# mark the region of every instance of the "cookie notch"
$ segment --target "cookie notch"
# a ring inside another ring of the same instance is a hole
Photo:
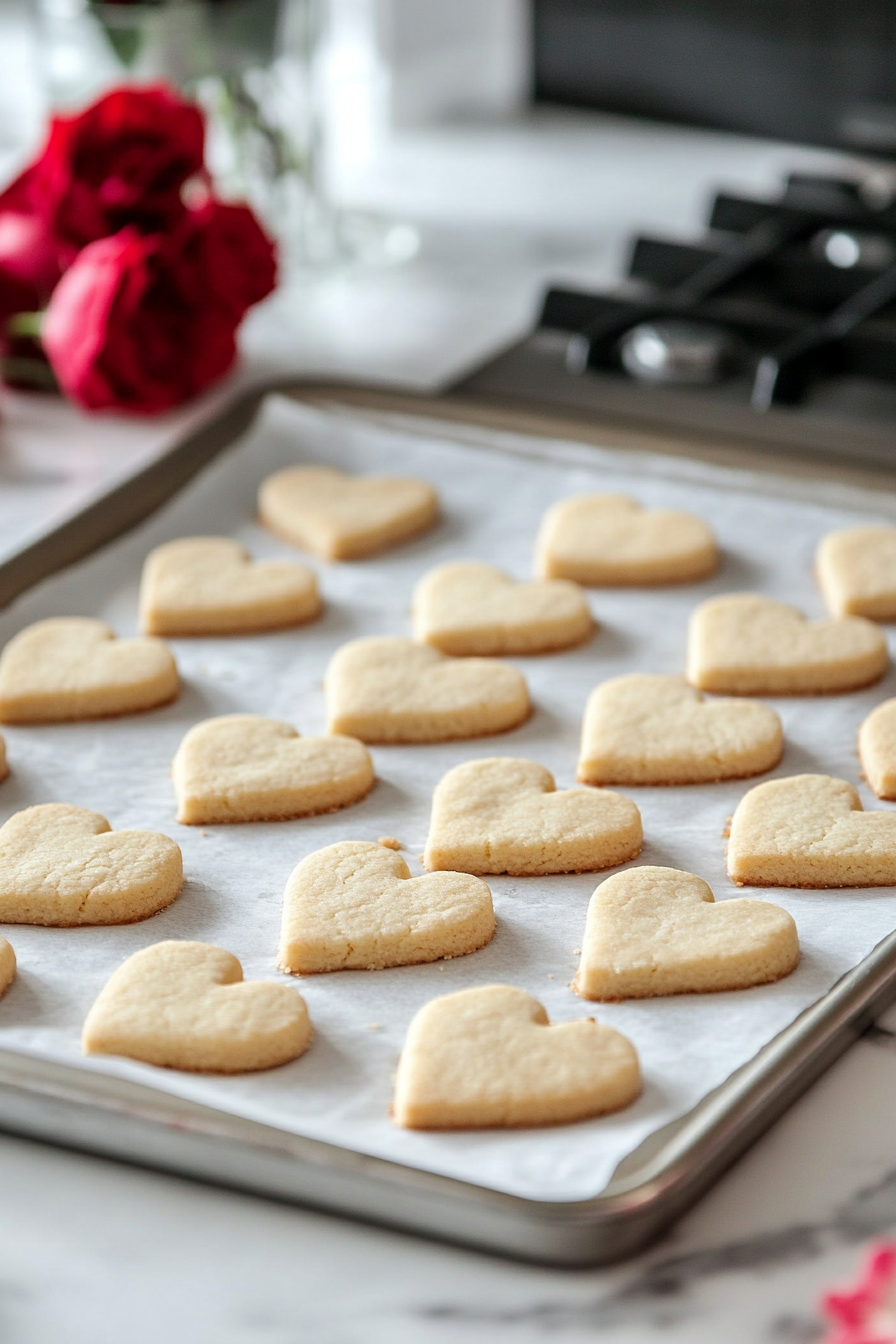
[[[865,719],[860,726],[858,737],[858,750],[864,775],[877,797],[889,801],[896,800],[896,698],[891,698],[878,705]]]
[[[400,637],[371,637],[353,640],[336,651],[328,667],[325,680],[329,732],[353,736],[366,743],[429,743],[465,739],[505,732],[520,725],[530,716],[532,708],[525,679],[513,666],[486,658],[449,658],[429,646]]]
[[[616,792],[579,788],[557,791],[550,771],[535,762],[506,756],[470,761],[451,769],[434,790],[429,834],[423,860],[430,872],[447,869],[486,874],[534,875],[601,870],[632,859],[639,854],[644,840],[640,813],[635,804]]]
[[[896,528],[884,526],[867,526],[828,533],[819,544],[816,554],[816,575],[826,605],[833,617],[858,616],[886,622],[896,620]]]
[[[777,981],[794,972],[800,957],[797,927],[789,913],[773,903],[740,897],[716,903],[711,887],[694,874],[665,867],[644,866],[613,875],[598,886],[589,903],[582,953],[574,988],[585,999],[608,1002],[671,995],[737,991]]]
[[[543,580],[521,585],[497,567],[487,564],[466,562],[441,565],[427,572],[416,584],[412,602],[414,638],[452,656],[536,655],[577,646],[591,637],[595,626],[586,598],[579,586],[567,580]]]
[[[331,812],[364,800],[376,783],[371,755],[357,739],[336,735],[303,738],[289,723],[254,715],[234,714],[206,720],[193,726],[183,738],[172,763],[172,779],[178,803],[177,821],[191,825],[280,821]]]
[[[542,578],[569,579],[587,586],[660,586],[697,581],[712,574],[718,566],[718,548],[712,531],[702,519],[681,510],[646,510],[635,498],[614,494],[592,494],[568,498],[553,505],[543,517],[536,544],[536,571]]]
[[[354,477],[332,468],[300,465],[277,472],[263,481],[258,494],[259,517],[264,525],[287,542],[332,561],[362,559],[381,552],[430,528],[439,516],[438,495],[428,483],[408,478]]]
[[[310,854],[293,870],[285,890],[278,967],[291,974],[312,974],[345,970],[374,970],[425,963],[473,954],[492,940],[496,925],[490,890],[480,879],[460,872],[430,874],[414,878],[401,854],[380,844],[343,841]]]
[[[541,1003],[523,991],[509,985],[487,985],[435,998],[418,1011],[410,1025],[396,1076],[392,1118],[400,1127],[426,1130],[530,1127],[564,1124],[593,1118],[629,1106],[641,1093],[640,1067],[634,1046],[620,1033],[589,1018],[551,1025]]]
[[[321,605],[316,576],[309,567],[290,561],[255,562],[242,544],[225,537],[198,537],[177,539],[152,550],[144,562],[139,598],[141,630],[148,635],[189,637],[257,633],[302,625],[320,615]]]
[[[851,691],[874,683],[883,676],[888,664],[887,643],[879,627],[861,616],[810,621],[795,607],[755,594],[736,594],[709,599],[692,613],[688,634],[687,679],[698,689],[723,695],[821,695]]]
[[[768,781],[753,787],[740,801],[732,819],[728,848],[728,874],[737,885],[818,888],[896,886],[896,813],[880,811],[866,813],[856,789],[846,781],[824,775],[806,774]]]
[[[584,715],[577,779],[587,785],[674,786],[744,778],[772,769],[780,762],[785,744],[779,714],[760,702],[746,699],[708,700],[681,678],[635,673],[609,680],[596,687],[589,697]]]
[[[175,701],[181,689],[175,660],[162,640],[151,637],[118,640],[110,626],[98,620],[78,617],[45,619],[23,629],[6,645],[0,657],[0,721],[7,723],[32,723],[89,720],[147,711]]]
[[[183,884],[183,866],[180,848],[164,834],[142,830],[113,831],[104,816],[69,804],[41,804],[16,813],[0,829],[0,922],[58,927],[125,924],[141,921],[168,907],[180,894]]]
[[[114,972],[88,1014],[81,1034],[84,1055],[105,1054],[127,1057],[155,1066],[193,1072],[230,1074],[263,1070],[282,1065],[300,1056],[311,1042],[312,1030],[305,1002],[291,986],[262,981],[244,982],[241,964],[230,952],[212,945],[187,941],[163,941],[134,953]]]

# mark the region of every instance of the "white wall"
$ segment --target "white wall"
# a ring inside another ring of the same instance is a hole
[[[366,97],[375,120],[378,114],[391,126],[421,125],[458,115],[501,117],[515,114],[528,100],[530,81],[530,0],[330,0],[330,23],[335,77],[346,86],[346,96],[358,101]]]
[[[528,0],[412,0],[380,0],[380,46],[391,75],[390,108],[393,124],[417,124],[460,112],[505,116],[518,110],[528,97],[530,78],[530,8]]]

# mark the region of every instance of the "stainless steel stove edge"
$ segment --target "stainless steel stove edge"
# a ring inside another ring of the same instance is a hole
[[[563,351],[572,334],[540,330],[508,348],[451,387],[451,394],[463,399],[529,407],[658,433],[713,441],[883,466],[896,470],[896,425],[857,420],[836,414],[775,407],[762,415],[739,401],[698,397],[687,390],[636,384],[620,376],[598,370],[572,372],[567,368]]]

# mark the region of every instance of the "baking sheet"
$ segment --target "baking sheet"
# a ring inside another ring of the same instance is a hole
[[[0,818],[36,802],[66,801],[97,809],[118,829],[133,826],[163,830],[182,845],[187,876],[185,891],[169,910],[139,925],[66,931],[3,925],[19,957],[19,977],[0,1006],[0,1046],[138,1081],[293,1132],[533,1199],[578,1200],[600,1193],[618,1163],[653,1131],[688,1111],[896,928],[896,891],[755,891],[792,911],[804,952],[799,970],[779,984],[739,993],[588,1005],[569,990],[595,875],[489,879],[500,926],[492,945],[469,957],[435,965],[296,978],[315,1025],[315,1042],[303,1059],[268,1073],[226,1079],[195,1077],[112,1058],[82,1060],[78,1042],[82,1018],[112,971],[129,953],[166,937],[218,942],[239,956],[247,978],[274,978],[281,900],[288,873],[308,852],[339,840],[398,836],[413,872],[420,872],[432,789],[449,767],[478,756],[521,755],[548,765],[561,788],[574,784],[580,720],[587,694],[598,681],[632,670],[681,672],[688,613],[712,593],[749,589],[794,602],[812,616],[825,614],[810,571],[815,544],[823,532],[878,516],[874,498],[828,490],[829,502],[786,499],[777,483],[715,467],[640,454],[528,441],[468,429],[465,444],[401,422],[379,424],[337,409],[325,412],[271,397],[254,429],[148,523],[92,558],[41,585],[0,617],[0,641],[45,615],[90,614],[108,620],[121,635],[134,633],[141,561],[151,547],[178,536],[214,533],[236,536],[261,558],[295,554],[253,522],[256,485],[269,473],[296,461],[329,462],[351,471],[419,474],[439,487],[445,516],[437,530],[379,558],[355,564],[316,565],[327,607],[321,622],[265,636],[171,641],[186,684],[178,703],[150,714],[100,723],[4,728],[13,774],[0,788]],[[569,493],[594,490],[631,491],[646,504],[691,508],[712,521],[726,554],[721,572],[710,581],[677,589],[590,593],[600,630],[590,644],[567,653],[515,661],[528,678],[537,712],[525,726],[501,737],[429,746],[372,748],[380,783],[362,804],[328,816],[268,825],[191,828],[176,825],[169,760],[189,725],[212,715],[244,710],[290,720],[304,735],[324,731],[322,678],[331,653],[347,639],[374,633],[409,634],[409,599],[416,577],[435,563],[464,558],[494,561],[522,580],[531,573],[533,538],[545,506]],[[395,1128],[388,1117],[391,1079],[409,1020],[434,995],[500,979],[536,994],[556,1022],[590,1013],[626,1032],[639,1050],[645,1077],[644,1096],[621,1114],[558,1129],[462,1134],[417,1134]],[[646,845],[637,863],[664,864],[699,873],[720,899],[741,894],[725,877],[724,825],[750,781],[722,785],[627,791],[643,812]],[[866,806],[881,806],[859,780],[854,735],[863,716],[896,689],[894,672],[878,687],[847,697],[771,701],[782,714],[788,745],[778,775],[820,770],[858,782]]]

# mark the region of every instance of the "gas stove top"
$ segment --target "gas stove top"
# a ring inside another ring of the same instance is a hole
[[[485,365],[454,390],[463,395],[525,402],[649,429],[843,455],[896,465],[896,190],[884,175],[848,180],[792,174],[778,199],[765,201],[719,192],[712,201],[705,238],[688,245],[639,236],[632,247],[627,282],[610,294],[551,288],[545,296],[537,328],[529,337]]]

